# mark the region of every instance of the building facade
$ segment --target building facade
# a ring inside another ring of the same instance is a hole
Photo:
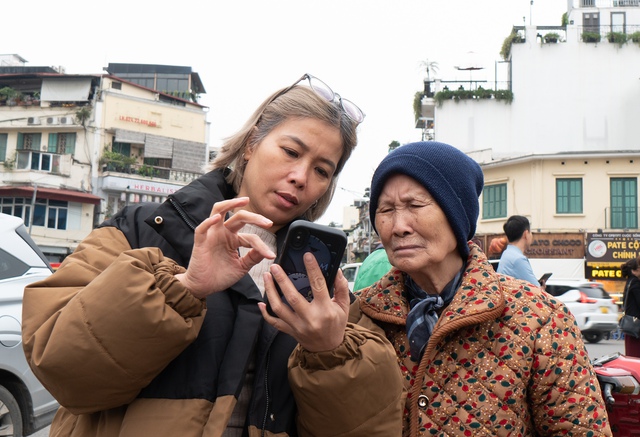
[[[109,74],[70,75],[49,67],[26,67],[22,58],[16,56],[0,65],[0,160],[1,164],[0,203],[2,212],[22,217],[33,238],[52,262],[61,261],[100,222],[126,204],[144,201],[161,202],[170,194],[200,175],[207,160],[208,125],[205,109],[194,100],[195,94],[164,93]]]
[[[478,161],[486,176],[476,240],[487,249],[492,238],[502,235],[502,224],[513,214],[525,215],[531,222],[536,244],[528,254],[540,268],[540,275],[552,267],[572,276],[604,281],[609,291],[618,291],[624,283],[619,275],[619,266],[630,257],[640,255],[640,251],[632,249],[614,253],[614,247],[635,247],[640,239],[638,220],[638,178],[640,174],[640,112],[638,80],[640,68],[640,0],[568,0],[563,26],[515,26],[505,40],[502,51],[503,59],[495,64],[495,81],[454,83],[443,80],[431,81],[422,96],[422,116],[415,126],[424,129],[430,121],[435,140],[455,145]],[[594,256],[589,247],[601,246],[604,241],[612,256]]]

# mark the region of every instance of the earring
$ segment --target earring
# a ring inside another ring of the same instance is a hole
[[[316,200],[312,205],[311,207],[313,208],[317,207],[318,203],[318,200]]]

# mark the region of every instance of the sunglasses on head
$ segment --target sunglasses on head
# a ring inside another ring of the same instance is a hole
[[[349,100],[343,98],[332,90],[328,85],[316,77],[309,74],[304,74],[301,78],[278,94],[272,99],[272,102],[292,89],[301,82],[305,80],[309,80],[309,87],[318,95],[330,103],[338,102],[342,110],[349,119],[358,124],[364,120],[365,115],[361,109],[354,103]]]

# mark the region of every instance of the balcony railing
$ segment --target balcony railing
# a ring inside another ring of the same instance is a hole
[[[103,165],[103,172],[114,172],[135,175],[139,175],[145,177],[162,179],[175,182],[188,183],[201,176],[201,173],[197,173],[154,166],[144,164],[122,165],[110,162]]]
[[[640,7],[640,0],[573,0],[573,8],[588,8],[593,7],[602,8],[625,7]]]

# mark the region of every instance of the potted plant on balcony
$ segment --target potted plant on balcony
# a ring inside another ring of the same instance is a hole
[[[600,42],[601,38],[601,36],[599,32],[588,31],[584,31],[581,36],[583,41],[587,43],[595,43]]]
[[[640,44],[640,31],[637,31],[629,35],[628,36],[629,40],[630,40],[635,43]]]
[[[607,33],[606,37],[610,43],[615,43],[619,45],[620,47],[626,43],[628,38],[626,33],[620,32],[610,32],[608,33]]]
[[[560,37],[561,36],[557,33],[553,32],[548,32],[550,33],[545,34],[543,38],[544,38],[545,43],[556,43],[559,41]]]
[[[6,86],[0,89],[0,101],[5,102],[6,105],[11,106],[15,105],[17,100],[21,98],[21,93],[17,90],[10,87]]]
[[[513,30],[509,36],[505,38],[502,45],[500,53],[501,57],[506,61],[509,60],[511,48],[512,44],[517,43],[524,43],[526,39],[522,37],[517,31]]]

